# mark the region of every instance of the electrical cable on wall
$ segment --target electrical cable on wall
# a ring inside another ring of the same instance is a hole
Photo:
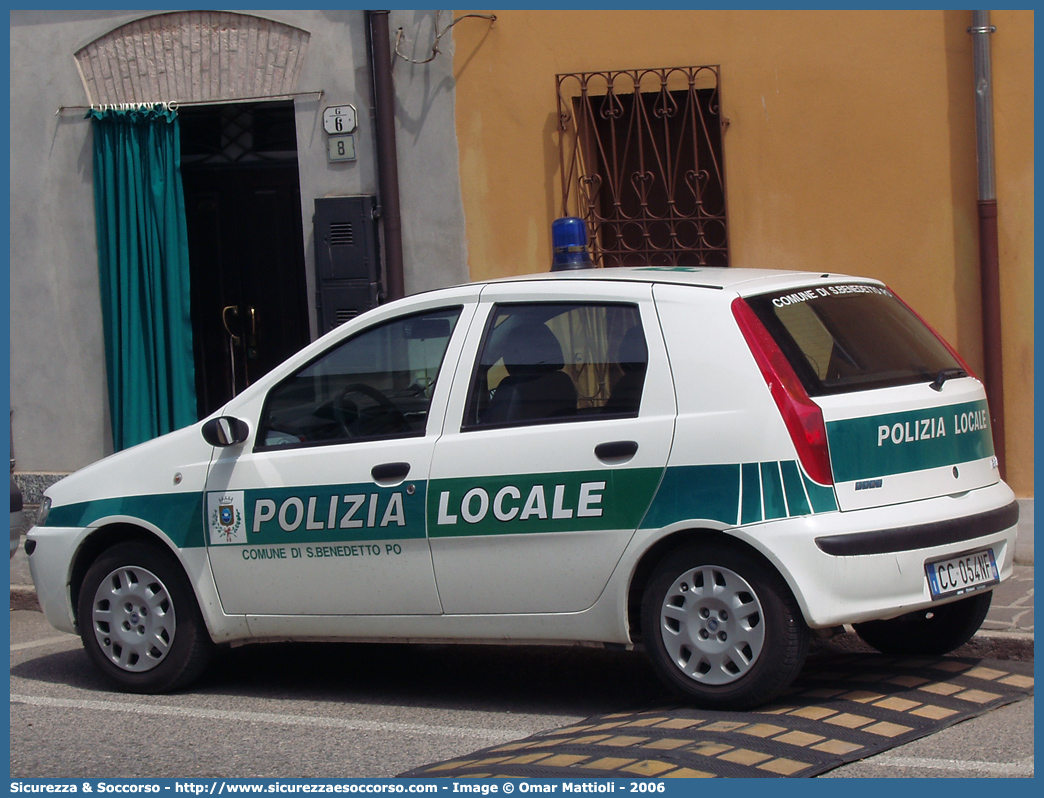
[[[395,48],[395,55],[410,63],[419,65],[429,63],[435,59],[441,52],[439,48],[440,38],[459,22],[468,18],[478,18],[488,20],[492,23],[496,21],[496,16],[491,14],[468,13],[455,18],[445,29],[439,31],[440,10],[435,11],[435,37],[433,42],[430,56],[423,60],[415,60],[400,51],[400,43],[406,38],[402,27],[397,28]]]

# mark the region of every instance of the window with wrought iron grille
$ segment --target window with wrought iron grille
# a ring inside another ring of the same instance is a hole
[[[562,215],[583,217],[589,227],[593,258],[605,267],[640,265],[685,266],[728,266],[728,244],[718,66],[687,67],[564,74],[556,75],[562,183]]]

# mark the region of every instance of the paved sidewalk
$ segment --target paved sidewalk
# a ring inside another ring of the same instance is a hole
[[[1032,639],[1034,632],[1034,566],[1024,565],[1015,565],[1013,576],[994,590],[994,595],[989,614],[978,634],[995,635],[1011,634]]]

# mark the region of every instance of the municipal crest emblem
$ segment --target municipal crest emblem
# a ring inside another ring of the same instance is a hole
[[[208,516],[211,545],[239,543],[246,543],[243,525],[242,507],[244,502],[244,495],[242,491],[234,491],[208,494]]]

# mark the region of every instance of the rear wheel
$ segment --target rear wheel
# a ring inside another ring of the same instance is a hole
[[[891,619],[854,624],[854,629],[861,639],[882,653],[890,655],[903,655],[934,656],[946,654],[967,642],[980,627],[988,612],[992,598],[992,591],[978,593],[953,603],[931,607]]]
[[[90,658],[103,673],[121,689],[132,692],[157,693],[176,689],[195,679],[207,666],[213,647],[192,591],[179,564],[173,556],[153,546],[136,542],[117,545],[103,552],[87,571],[79,594],[78,621],[81,639]]]
[[[645,646],[654,668],[664,682],[694,703],[707,708],[744,708],[766,703],[791,684],[803,666],[808,648],[808,632],[796,603],[782,578],[772,569],[747,554],[717,544],[686,547],[669,555],[655,570],[644,595],[642,610],[642,629]]]

